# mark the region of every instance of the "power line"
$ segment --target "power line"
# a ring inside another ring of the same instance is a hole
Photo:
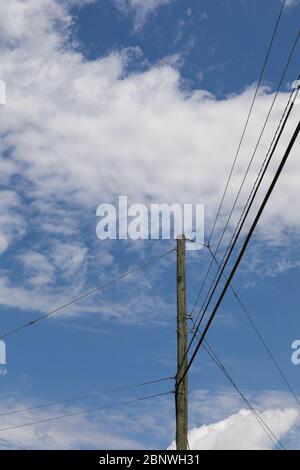
[[[286,1],[287,0],[283,0],[280,10],[268,49],[267,53],[255,92],[245,124],[243,130],[242,134],[235,156],[224,191],[217,212],[213,225],[209,238],[208,245],[210,245],[211,240],[223,205],[224,201],[233,173],[240,151],[244,138],[252,113],[253,109],[258,93],[263,77],[269,58],[273,45],[278,28],[285,5]]]
[[[271,152],[276,140],[279,138],[283,131],[285,124],[286,123],[291,111],[291,105],[293,94],[295,99],[296,97],[294,90],[290,95],[285,108],[274,135],[267,153],[254,183],[249,196],[247,200],[231,238],[220,264],[222,265],[225,259],[229,249],[240,226],[243,222],[242,220],[249,205],[252,204],[252,197],[257,186],[260,184],[259,181],[263,171],[267,169],[269,165]],[[217,253],[217,249],[214,254],[215,256]],[[228,218],[227,225],[229,222]],[[299,38],[299,33],[297,37]],[[300,78],[300,75],[297,77]],[[236,199],[235,205],[237,201]]]
[[[264,339],[261,332],[259,330],[252,317],[246,308],[244,303],[242,301],[235,288],[230,283],[230,288],[234,296],[241,307],[244,313],[264,347],[267,353],[274,364],[284,382],[298,405],[300,406],[300,401],[296,393],[291,385],[288,380],[280,366],[271,350]],[[209,247],[210,252],[214,258],[215,261],[220,268],[220,265],[218,261]],[[223,273],[225,280],[227,280],[227,276]]]
[[[31,431],[27,430],[23,429],[25,430],[22,429],[22,431],[28,434],[30,434],[34,436],[35,437],[36,437],[35,433]],[[16,445],[9,441],[6,442],[8,443],[15,446],[16,447],[21,449],[22,450],[27,450],[29,449],[24,449],[18,445]],[[3,422],[3,424],[12,425],[13,425],[12,423],[6,420],[2,420]],[[1,438],[0,440],[1,442]]]
[[[296,393],[291,385],[288,380],[280,366],[271,350],[264,339],[262,334],[259,330],[252,317],[245,306],[236,290],[231,283],[230,288],[236,300],[241,307],[243,312],[263,345],[267,353],[277,369],[279,373],[298,405],[300,406],[300,401]],[[220,264],[210,247],[207,247],[209,251],[215,262],[220,269]],[[189,318],[191,319],[195,328],[196,323],[192,317]],[[193,240],[188,240],[194,243],[198,243],[197,241]],[[222,274],[227,281],[227,277],[225,273]]]
[[[274,143],[278,135],[282,133],[284,126],[282,126],[285,117],[287,117],[285,123],[291,110],[288,111],[293,95],[296,97],[294,90],[290,95],[288,101],[273,138],[268,151],[255,181],[251,191],[232,236],[223,256],[221,263],[221,266],[225,259],[241,223],[244,224],[242,220],[250,202],[252,206],[251,200],[255,189],[264,168],[269,166],[268,158]],[[244,184],[258,146],[257,144],[253,155],[244,177],[236,198],[218,243],[214,255],[217,255],[219,248],[224,236],[235,207]],[[200,289],[192,310],[193,312],[200,297],[214,261],[212,260],[209,267]],[[206,296],[198,315],[197,319],[199,319],[202,310],[210,294],[212,288],[219,273],[219,270],[217,270],[207,295]],[[280,88],[279,87],[273,100],[270,111],[275,102],[277,96]],[[298,33],[296,41],[293,48],[293,52],[299,38],[300,33]],[[259,138],[259,143],[263,133],[263,132],[267,122],[267,119]],[[268,116],[270,116],[270,112],[269,112]]]
[[[276,131],[277,137],[273,139],[260,172],[250,196],[246,204],[247,210],[243,212],[243,219],[235,231],[231,241],[221,263],[222,269],[218,270],[214,279],[212,285],[200,310],[197,319],[197,321],[203,309],[202,316],[198,322],[197,327],[189,344],[187,350],[188,353],[196,337],[198,331],[216,290],[221,280],[227,264],[229,260],[249,213],[265,175],[273,156],[288,119],[292,111],[299,89],[295,93],[293,92],[294,99],[289,100],[290,104],[285,116],[281,126],[278,127]],[[212,258],[211,265],[214,263]],[[249,239],[247,243],[248,245]]]
[[[96,392],[79,396],[73,398],[55,401],[44,404],[28,407],[11,411],[3,412],[0,413],[0,417],[19,413],[53,406],[61,404],[69,403],[89,398],[95,397],[101,395],[105,395],[118,392],[131,390],[137,388],[153,384],[156,384],[170,380],[172,380],[176,377],[169,377],[165,378],[159,379],[154,380],[133,385],[116,388],[103,391]]]
[[[80,415],[98,412],[104,410],[134,403],[149,400],[158,397],[160,397],[175,393],[173,390],[171,391],[165,392],[143,397],[138,398],[130,400],[118,402],[113,404],[95,408],[88,409],[71,413],[66,414],[53,417],[46,418],[31,422],[27,423],[20,424],[5,428],[0,428],[0,432],[8,431],[11,430],[25,427],[39,424],[47,422],[55,421]]]
[[[21,450],[28,450],[8,440],[4,439],[1,438],[0,441],[13,447],[17,448]]]
[[[257,411],[251,403],[242,392],[231,376],[229,372],[219,358],[216,353],[206,340],[203,341],[203,347],[207,353],[219,368],[229,381],[234,388],[238,393],[245,403],[251,412],[271,441],[274,446],[279,450],[277,443],[284,449],[285,448],[278,438],[263,419],[261,415]],[[191,322],[195,323],[194,318],[191,318]]]
[[[253,234],[262,214],[278,180],[286,163],[291,151],[298,136],[300,129],[300,121],[298,124],[294,132],[286,151],[284,155],[262,203],[247,235],[237,259],[234,265],[222,291],[210,317],[206,325],[199,341],[196,347],[181,379],[185,376],[190,368],[209,329],[219,307],[225,295],[237,269],[242,259]],[[198,330],[197,328],[196,332],[197,334]],[[222,277],[223,272],[221,272]]]
[[[293,92],[294,99],[289,99],[289,106],[287,111],[284,111],[285,116],[283,121],[281,120],[275,134],[276,138],[272,140],[272,142],[255,183],[238,224],[221,262],[222,269],[217,271],[211,287],[197,318],[197,320],[205,304],[205,308],[199,323],[198,324],[198,329],[200,325],[211,301],[224,272],[226,266],[228,262],[242,230],[259,189],[269,166],[287,122],[292,110],[298,93],[298,91],[295,93]],[[210,263],[213,264],[213,259]],[[190,341],[193,342],[194,338]],[[280,128],[281,121],[282,123]],[[207,300],[209,296],[209,300]]]
[[[3,339],[16,333],[39,322],[44,319],[58,312],[67,307],[72,305],[89,296],[104,289],[145,268],[164,257],[177,250],[174,248],[156,257],[150,259],[143,264],[133,269],[128,271],[123,274],[92,290],[91,290],[68,302],[59,307],[56,308],[41,316],[34,320],[28,322],[0,336],[0,339]]]
[[[240,186],[228,217],[225,225],[218,242],[217,246],[215,250],[215,255],[217,255],[221,244],[227,229],[235,208],[248,175],[263,135],[270,117],[277,98],[285,77],[287,71],[290,64],[297,45],[300,35],[299,31],[294,41],[294,42],[286,64],[282,74],[274,96],[271,104],[269,110],[253,152],[251,158]],[[213,263],[213,259],[209,266],[195,301],[192,308],[191,315],[193,315],[194,311],[199,300],[212,267]],[[286,107],[283,114],[283,117],[289,104],[294,91],[293,91],[290,96]],[[279,128],[281,124],[283,118],[282,118],[276,131],[275,136],[271,144],[270,148],[271,148]],[[207,245],[210,246],[211,236]],[[226,252],[223,258],[225,258],[227,253]],[[217,275],[216,273],[213,284],[215,280]],[[242,213],[241,217],[244,215]],[[264,162],[265,164],[266,158]],[[247,202],[248,204],[249,198]],[[244,214],[245,208],[243,212]]]
[[[227,229],[235,208],[248,175],[263,135],[270,117],[277,98],[285,77],[287,71],[290,64],[297,45],[299,38],[300,34],[299,31],[295,39],[290,53],[277,88],[264,123],[250,160],[236,196],[232,207],[223,230],[217,246],[215,252],[216,255],[218,251]],[[289,96],[291,97],[293,93]],[[208,246],[210,245],[208,242]]]
[[[251,403],[242,392],[230,375],[228,371],[222,363],[215,352],[205,339],[204,342],[203,347],[207,353],[211,358],[226,377],[240,396],[247,406],[257,421],[269,438],[278,451],[279,450],[278,443],[284,451],[285,447],[280,440],[274,433],[269,426],[264,420]]]

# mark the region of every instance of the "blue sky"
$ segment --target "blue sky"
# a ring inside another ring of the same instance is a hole
[[[206,214],[205,227],[207,236],[231,165],[280,7],[279,0],[194,1],[190,0],[151,1],[99,0],[91,1],[15,0],[0,8],[0,77],[7,85],[7,104],[1,107],[0,144],[1,171],[0,248],[1,253],[0,286],[1,332],[5,333],[173,247],[174,241],[99,241],[96,236],[96,207],[103,202],[115,202],[119,194],[127,194],[131,202],[204,203]],[[96,391],[173,375],[176,363],[176,261],[174,253],[149,268],[52,317],[7,338],[7,374],[0,376],[3,410],[44,403]],[[298,309],[299,259],[298,243],[300,226],[298,205],[299,167],[296,148],[233,283],[295,390],[300,393],[299,368],[291,363],[291,343],[300,336]],[[15,430],[3,432],[3,437],[30,448],[167,448],[174,438],[174,405],[171,397],[30,428],[33,434]],[[209,334],[209,341],[244,392],[251,398],[287,446],[300,447],[299,432],[295,424],[298,409],[232,295],[228,293]],[[270,443],[248,416],[243,416],[243,405],[205,352],[201,350],[190,374],[191,418],[194,447],[241,446],[269,448]],[[269,62],[220,221],[224,223],[249,160],[298,29],[300,4],[289,0],[284,11]],[[299,70],[299,43],[229,230],[232,231],[272,137]],[[172,382],[139,390],[10,417],[15,424],[98,406],[171,389]],[[188,305],[190,310],[210,260],[205,249],[187,254]],[[284,149],[300,115],[296,106],[276,157]],[[218,428],[211,424],[222,420],[228,428],[229,442],[219,441]],[[200,442],[204,425],[208,426],[207,440]]]

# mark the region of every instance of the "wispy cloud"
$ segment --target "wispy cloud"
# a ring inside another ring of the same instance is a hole
[[[286,6],[287,8],[295,6],[299,4],[300,2],[299,0],[286,0]]]
[[[157,399],[154,406],[152,401],[85,414],[83,410],[129,399],[128,396],[99,397],[88,404],[56,405],[50,408],[31,410],[19,414],[6,416],[0,419],[0,435],[26,448],[43,449],[148,449],[167,447],[174,435],[174,425],[173,400],[171,396]],[[189,435],[190,448],[197,450],[204,449],[210,450],[225,449],[272,449],[272,443],[249,411],[242,407],[239,398],[234,392],[225,389],[219,392],[208,390],[196,390],[191,395],[190,405],[193,418]],[[247,395],[276,436],[282,439],[289,450],[299,448],[300,441],[297,437],[299,412],[292,404],[287,394],[279,391],[265,392],[248,391]],[[39,399],[29,397],[21,399],[15,396],[9,398],[2,396],[0,413],[43,404]],[[38,421],[51,417],[82,412],[79,415],[52,422],[38,423],[27,427],[1,432],[1,429],[8,427],[7,420],[13,425]],[[1,447],[8,448],[3,442]]]
[[[119,9],[123,12],[129,14],[133,14],[134,18],[134,28],[136,32],[141,30],[148,16],[159,8],[177,0],[112,0]]]
[[[242,409],[236,414],[232,415],[221,421],[211,424],[192,429],[189,434],[189,441],[191,449],[198,450],[266,450],[273,449],[272,442],[264,431],[257,423],[249,410]],[[286,409],[282,410],[266,410],[261,413],[262,419],[267,422],[272,431],[279,439],[287,433],[294,425],[299,415],[297,410],[293,409]]]
[[[38,278],[32,270],[31,276],[16,281],[8,259],[1,273],[0,301],[4,305],[38,308],[53,305],[53,294],[57,302],[84,290],[97,284],[101,273],[110,278],[130,267],[132,259],[125,266],[120,256],[117,265],[113,267],[114,252],[111,246],[101,246],[95,235],[96,208],[100,202],[114,202],[116,194],[127,194],[130,201],[204,202],[206,206],[206,224],[210,223],[220,198],[220,190],[224,185],[224,175],[228,173],[242,129],[241,119],[253,96],[253,87],[221,101],[202,89],[193,91],[183,88],[180,73],[172,60],[161,61],[145,70],[128,73],[128,64],[133,60],[132,49],[118,50],[89,63],[72,45],[72,20],[67,2],[52,0],[12,0],[1,5],[0,27],[1,47],[0,61],[1,77],[7,84],[7,105],[0,110],[5,117],[0,123],[1,145],[1,163],[5,169],[2,182],[6,191],[2,194],[0,250],[8,257],[13,246],[15,256],[23,255],[23,265],[28,270],[29,262],[28,253],[36,252],[45,257],[43,270],[40,263]],[[284,177],[262,222],[260,235],[277,226],[277,239],[281,240],[287,225],[296,231],[300,228],[296,205],[291,203],[298,190],[299,161],[293,154]],[[250,123],[240,162],[232,179],[231,191],[224,205],[224,214],[228,212],[241,181],[273,94],[268,89],[262,89],[256,101],[256,119]],[[287,93],[281,92],[260,150],[267,148],[287,99]],[[108,299],[103,310],[122,319],[133,314],[117,298],[113,304]],[[258,156],[251,169],[239,207],[240,211],[259,170],[262,156]],[[30,279],[44,288],[49,284],[50,290],[28,291],[25,283]],[[135,265],[147,249],[135,243],[130,254],[137,254]],[[148,319],[150,314],[149,290],[144,288],[142,292]],[[283,137],[279,152],[283,150],[288,140],[288,132]],[[290,132],[296,122],[296,114],[290,118]],[[92,303],[86,305],[86,312],[97,310]],[[163,299],[162,312],[168,312],[167,300]],[[10,188],[16,180],[18,184],[12,192]],[[73,308],[72,313],[77,314],[80,309]],[[86,272],[93,273],[95,277],[88,277]],[[223,215],[219,224],[225,225]],[[61,282],[51,284],[55,278]]]

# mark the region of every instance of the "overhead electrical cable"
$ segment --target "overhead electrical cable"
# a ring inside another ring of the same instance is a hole
[[[278,97],[281,88],[289,66],[291,62],[293,56],[300,36],[300,32],[298,32],[293,44],[292,48],[282,74],[278,85],[275,93],[272,100],[270,107],[259,136],[258,140],[256,144],[242,181],[240,185],[236,196],[230,212],[217,244],[214,254],[217,255],[222,242],[233,214],[235,208],[238,201],[251,167],[255,156],[269,120],[276,101]],[[193,315],[194,311],[203,291],[205,285],[212,268],[213,264],[213,260],[212,259],[207,271],[200,288],[195,301],[192,308],[191,315]],[[284,114],[294,93],[294,90],[290,95],[287,106],[286,106]],[[280,126],[283,118],[282,118],[277,129],[276,134]],[[210,246],[210,238],[209,240],[206,246]],[[271,147],[276,135],[275,136],[271,144]]]
[[[293,108],[299,92],[299,86],[298,89],[292,92],[279,124],[276,130],[274,138],[273,138],[265,159],[262,165],[258,176],[255,182],[242,215],[235,230],[227,250],[222,260],[221,265],[216,274],[210,289],[198,314],[196,322],[197,326],[194,330],[193,335],[189,343],[186,354],[189,352],[199,330],[210,303],[219,284],[231,255],[239,237],[255,199],[271,161],[285,127]],[[213,264],[213,258],[211,264]]]
[[[0,340],[12,335],[43,320],[72,305],[87,297],[108,287],[144,269],[155,262],[170,254],[171,253],[176,251],[176,247],[172,249],[167,251],[160,255],[150,259],[143,264],[133,269],[128,271],[117,277],[97,287],[62,305],[33,320],[26,323],[12,330],[5,333],[0,336]]]
[[[239,304],[242,310],[253,329],[257,336],[260,341],[265,349],[271,360],[274,364],[280,375],[298,406],[300,406],[300,401],[295,391],[286,376],[279,364],[270,348],[267,344],[264,338],[262,333],[257,326],[252,316],[248,311],[244,303],[241,299],[237,291],[231,283],[230,288],[236,300]],[[212,251],[210,247],[207,247],[216,264],[217,264],[220,269],[220,264]],[[191,317],[188,318],[193,322],[193,326],[196,327],[196,321]],[[188,239],[190,242],[198,244],[198,242],[194,240]],[[222,274],[227,281],[227,277],[225,273]]]
[[[240,151],[248,126],[252,113],[254,106],[258,93],[270,55],[274,42],[279,25],[283,12],[285,6],[286,0],[283,0],[272,35],[271,39],[259,78],[247,117],[234,159],[233,163],[231,167],[228,179],[226,183],[224,191],[216,215],[211,232],[209,238],[208,245],[210,245],[211,241],[218,219],[220,215],[227,192],[233,173],[235,167],[237,162]]]
[[[226,267],[236,244],[246,221],[249,213],[266,173],[284,130],[293,108],[298,94],[299,89],[295,92],[293,92],[293,97],[290,101],[288,109],[283,120],[279,131],[276,131],[277,135],[275,141],[273,140],[262,168],[255,186],[251,192],[251,196],[247,202],[246,209],[237,230],[234,237],[226,251],[227,256],[221,264],[221,270],[218,270],[215,278],[217,277],[216,282],[215,279],[209,292],[209,298],[205,300],[205,307],[201,317],[197,325],[197,331],[198,331],[201,323],[207,311],[216,290],[221,280]],[[193,337],[191,340],[188,347],[188,352],[195,338],[195,331]],[[212,258],[212,263],[214,262]],[[201,313],[201,309],[199,313]]]
[[[222,363],[215,352],[205,339],[204,341],[203,347],[207,353],[215,363],[231,384],[245,403],[254,417],[267,435],[277,450],[280,450],[280,446],[282,450],[287,450],[283,444],[280,440],[271,429],[269,425],[265,421],[261,415],[246,397],[237,385],[226,368]]]
[[[24,448],[21,446],[16,444],[11,441],[4,439],[3,440],[1,437],[0,442],[4,442],[2,443],[7,444],[11,446],[19,449],[20,450],[28,450]]]
[[[20,424],[4,428],[0,428],[0,432],[3,432],[15,429],[17,429],[40,424],[64,419],[76,416],[89,414],[98,412],[122,406],[131,404],[169,395],[174,393],[173,389],[172,391],[169,391],[152,395],[147,396],[125,401],[117,402],[110,405],[103,406],[64,414],[52,417],[42,419],[30,422]]]
[[[265,421],[260,414],[246,397],[233,379],[231,375],[219,358],[216,353],[205,339],[203,343],[203,348],[225,376],[234,388],[245,403],[254,417],[267,435],[277,450],[281,450],[278,446],[285,450],[284,446],[279,439],[271,429],[269,425]],[[194,323],[193,319],[190,320]]]
[[[0,412],[0,418],[4,416],[17,414],[20,413],[49,407],[73,402],[89,398],[93,398],[101,395],[105,395],[119,392],[132,390],[136,388],[143,387],[149,385],[156,384],[174,379],[176,377],[168,377],[166,378],[158,379],[150,381],[132,385],[111,389],[106,390],[82,395],[67,399],[60,400],[54,401],[39,405],[32,406],[4,412]]]
[[[256,334],[276,368],[287,387],[292,396],[296,402],[299,407],[300,405],[300,401],[296,393],[283,371],[275,357],[270,348],[267,344],[261,332],[257,326],[255,322],[242,301],[235,288],[230,283],[230,288],[235,298]],[[219,265],[218,260],[214,257],[216,263]],[[223,274],[227,281],[227,276],[223,273]],[[213,257],[213,252],[209,249]]]
[[[180,379],[177,384],[177,387],[186,375],[194,361],[197,354],[209,329],[232,280],[243,257],[254,232],[257,225],[274,189],[283,170],[293,147],[299,134],[300,128],[300,121],[298,124],[294,132],[282,159],[274,177],[262,202],[251,226],[247,234],[242,247],[233,267],[230,273],[214,308],[195,349]],[[194,333],[198,334],[198,328]],[[223,272],[221,271],[220,275],[222,276]]]

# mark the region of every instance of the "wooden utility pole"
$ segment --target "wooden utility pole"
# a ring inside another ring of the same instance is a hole
[[[188,450],[188,386],[187,373],[182,380],[182,378],[187,366],[187,326],[186,303],[186,286],[185,263],[185,238],[183,234],[182,237],[177,239],[177,365],[176,388],[176,445],[177,450]]]

